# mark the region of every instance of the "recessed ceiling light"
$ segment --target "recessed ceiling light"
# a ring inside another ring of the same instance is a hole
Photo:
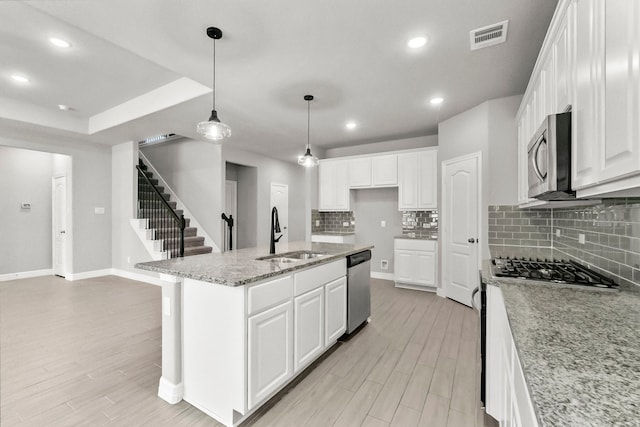
[[[345,127],[350,130],[352,130],[356,128],[357,127],[357,123],[353,122],[349,122],[345,124]]]
[[[54,37],[50,37],[52,38],[49,38],[50,43],[58,47],[63,48],[69,48],[71,45],[71,43],[65,40],[58,38]]]
[[[438,105],[442,103],[443,102],[443,98],[439,97],[435,97],[430,100],[430,103],[433,105]]]
[[[59,104],[58,107],[60,110],[67,111],[72,110],[72,108],[70,106],[62,104]]]
[[[20,83],[25,84],[29,83],[31,81],[26,77],[22,75],[14,74],[10,76],[16,83]]]
[[[407,44],[411,48],[419,48],[423,46],[427,43],[427,38],[425,37],[419,36],[421,37],[416,37],[409,40]]]

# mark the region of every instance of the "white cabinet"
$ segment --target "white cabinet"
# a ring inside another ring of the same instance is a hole
[[[290,379],[293,374],[293,305],[288,301],[280,305],[248,318],[248,407],[251,409]]]
[[[295,332],[294,359],[294,368],[296,372],[308,364],[324,351],[324,325],[323,321],[324,317],[324,288],[321,287],[296,297],[294,301],[294,328]]]
[[[389,155],[379,155],[371,157],[372,167],[372,184],[374,187],[397,186],[398,183],[397,154],[391,154]]]
[[[372,157],[357,157],[348,159],[349,179],[349,188],[364,188],[372,186]]]
[[[332,159],[328,160],[322,160],[319,164],[319,211],[349,211],[349,187],[348,164],[347,160],[339,159]]]
[[[598,177],[598,146],[604,135],[604,105],[603,101],[604,91],[604,2],[600,0],[582,0],[575,2],[574,32],[575,36],[575,62],[573,79],[572,140],[572,188],[578,189],[597,183]]]
[[[347,323],[347,286],[346,277],[342,277],[325,285],[324,291],[325,293],[325,346],[328,347],[337,341],[337,339],[345,333]]]
[[[524,375],[510,329],[504,302],[500,288],[493,286],[487,286],[487,324],[486,347],[487,351],[486,368],[486,411],[498,421],[500,425],[538,427],[537,420]]]
[[[403,287],[422,290],[433,290],[437,287],[436,278],[436,267],[437,263],[436,244],[435,240],[407,239],[397,238],[394,241],[394,261],[395,279],[396,287]]]
[[[398,192],[399,198],[398,202],[399,210],[422,210],[437,209],[437,150],[433,149],[428,150],[406,153],[398,155]]]

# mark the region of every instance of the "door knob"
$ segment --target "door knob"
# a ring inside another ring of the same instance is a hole
[[[64,234],[67,232],[65,230],[61,230],[60,233],[60,234]]]
[[[473,238],[469,238],[468,241],[470,243],[475,243],[475,239]]]

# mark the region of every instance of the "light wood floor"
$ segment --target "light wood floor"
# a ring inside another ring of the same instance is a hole
[[[186,402],[170,405],[157,397],[161,351],[160,287],[110,276],[72,282],[52,276],[0,283],[0,423],[3,427],[16,425],[53,426],[99,425],[122,426],[219,426],[216,422]],[[483,412],[479,407],[478,314],[472,309],[429,293],[394,288],[392,282],[372,279],[372,321],[349,341],[338,344],[330,354],[305,372],[304,376],[274,398],[256,416],[245,422],[244,426],[456,426],[483,426]]]

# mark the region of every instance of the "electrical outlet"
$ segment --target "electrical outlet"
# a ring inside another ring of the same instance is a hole
[[[318,227],[320,226],[320,220],[316,220],[315,222],[315,226]]]
[[[578,236],[579,243],[581,244],[585,244],[585,235],[581,233]]]
[[[423,228],[429,228],[430,224],[428,223],[423,223]]]
[[[127,257],[127,263],[130,264],[131,262],[131,258],[129,257]]]
[[[561,231],[560,229],[556,229],[556,237],[561,237]]]
[[[381,260],[381,269],[386,270],[388,269],[388,260]]]
[[[343,227],[348,227],[350,223],[347,221],[346,221],[342,223]]]
[[[381,220],[380,226],[383,228],[387,227],[386,226],[386,222],[385,220]]]

